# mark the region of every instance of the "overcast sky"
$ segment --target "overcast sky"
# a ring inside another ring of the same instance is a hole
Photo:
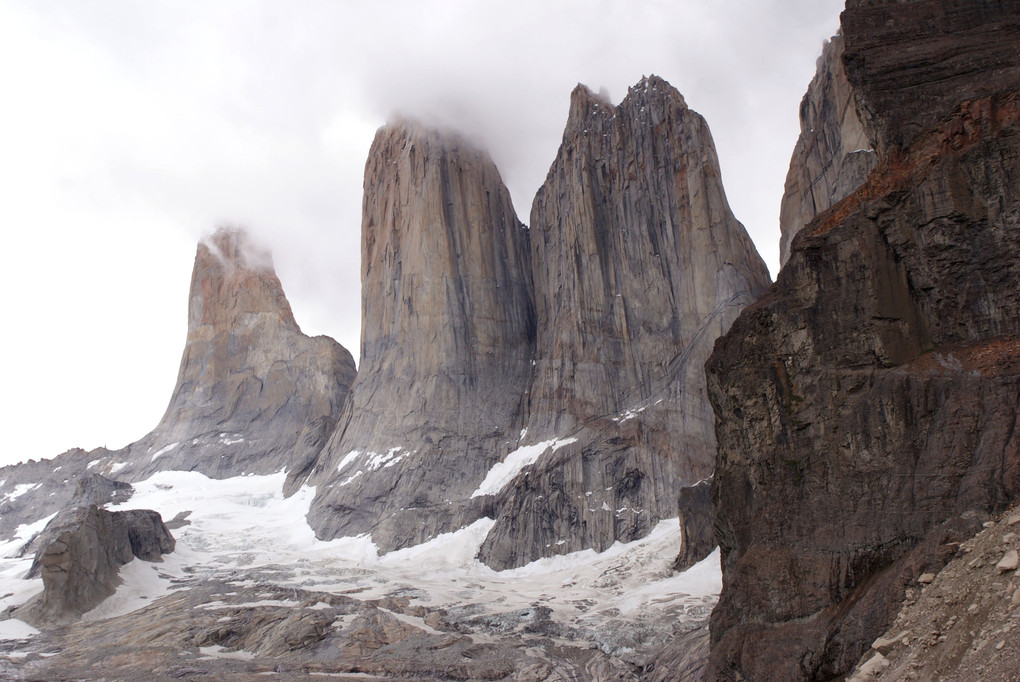
[[[778,213],[785,175],[798,131],[797,110],[825,38],[836,32],[842,3],[835,0],[586,0],[415,0],[270,2],[261,0],[0,0],[0,223],[3,229],[3,329],[0,344],[5,369],[0,409],[0,463],[53,456],[71,447],[124,446],[156,426],[170,398],[185,338],[188,289],[196,242],[224,222],[249,227],[273,250],[278,273],[303,331],[333,336],[356,355],[360,324],[359,244],[362,174],[372,135],[396,112],[461,129],[487,146],[511,191],[519,217],[527,223],[532,199],[555,156],[575,83],[606,89],[617,103],[644,74],[658,74],[676,86],[713,129],[728,199],[775,275],[778,264]]]

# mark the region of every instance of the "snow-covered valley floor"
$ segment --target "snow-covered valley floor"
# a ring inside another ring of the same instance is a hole
[[[703,626],[721,588],[718,552],[683,574],[672,574],[669,567],[680,546],[677,520],[662,521],[645,539],[597,553],[590,550],[538,561],[518,569],[496,572],[473,559],[492,522],[487,519],[419,546],[379,556],[369,538],[348,538],[326,542],[318,541],[304,519],[315,490],[306,487],[286,500],[281,494],[284,474],[214,480],[197,473],[163,472],[135,485],[135,493],[127,503],[110,509],[155,509],[168,521],[184,511],[190,524],[173,530],[177,549],[157,564],[134,560],[122,569],[123,582],[116,593],[87,614],[77,629],[116,638],[116,622],[127,628],[175,602],[205,617],[223,613],[217,620],[225,622],[245,608],[252,613],[339,608],[329,628],[352,633],[367,620],[390,623],[372,636],[383,641],[359,648],[361,655],[377,651],[395,638],[394,627],[434,637],[454,633],[470,645],[531,641],[533,646],[598,650],[618,664],[639,669],[679,632]],[[0,658],[13,665],[56,653],[46,635],[17,620],[0,621]],[[31,559],[0,558],[0,610],[25,602],[42,588],[41,580],[22,581]],[[196,660],[246,661],[260,654],[243,648],[250,638],[222,636],[217,640],[229,645],[193,646]],[[349,600],[344,604],[372,604],[373,614],[329,603],[329,594]],[[190,631],[179,635],[180,642],[202,642]],[[10,554],[15,542],[0,548],[0,555]]]

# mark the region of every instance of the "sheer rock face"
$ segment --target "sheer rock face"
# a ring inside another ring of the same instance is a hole
[[[718,344],[707,366],[709,391],[718,419],[719,452],[713,495],[723,566],[723,590],[712,620],[711,678],[771,680],[830,679],[845,674],[892,621],[908,585],[923,572],[937,570],[952,554],[952,543],[973,530],[973,518],[1003,509],[1020,496],[1020,439],[1015,428],[1020,411],[1020,181],[1020,79],[1012,77],[1020,58],[1020,17],[1014,3],[851,2],[843,17],[847,73],[881,162],[862,187],[816,218],[798,237],[775,288],[746,310]]]
[[[369,532],[383,551],[414,544],[462,526],[484,515],[484,500],[470,497],[491,467],[515,446],[524,421],[534,341],[535,320],[530,288],[529,234],[517,218],[508,192],[489,157],[455,135],[429,130],[414,122],[400,121],[379,130],[367,161],[362,232],[362,330],[360,370],[349,405],[315,472],[319,492],[308,519],[322,538]]]
[[[853,89],[847,80],[843,64],[843,37],[837,34],[825,45],[817,66],[817,71],[800,105],[801,133],[792,156],[780,212],[781,241],[780,246],[781,263],[785,265],[789,255],[791,239],[812,219],[861,185],[878,160],[856,111]]]
[[[261,474],[298,470],[309,454],[301,448],[318,450],[309,430],[319,433],[319,448],[339,416],[356,372],[351,354],[327,336],[309,338],[300,331],[267,252],[256,246],[244,231],[221,229],[198,247],[191,286],[187,340],[176,387],[167,410],[159,425],[148,435],[128,448],[123,459],[129,465],[117,475],[135,481],[159,470],[196,470],[215,478],[254,473]]]
[[[707,124],[665,80],[650,76],[633,87],[620,105],[614,107],[579,85],[572,95],[568,121],[559,153],[535,201],[531,215],[532,255],[537,319],[536,374],[531,388],[529,421],[523,442],[530,445],[557,439],[574,441],[550,452],[496,497],[497,521],[481,550],[481,559],[495,568],[516,566],[542,556],[593,547],[601,552],[615,541],[641,538],[661,519],[676,516],[677,490],[711,474],[715,449],[712,412],[706,398],[703,365],[716,338],[769,283],[767,271],[742,226],[732,217],[721,185],[718,163]]]
[[[146,561],[158,561],[163,554],[173,552],[175,541],[158,513],[150,510],[112,512],[93,506],[64,511],[49,523],[44,534],[53,539],[37,552],[29,577],[42,576],[44,588],[42,593],[14,611],[13,616],[38,626],[58,625],[73,621],[111,595],[120,583],[119,568],[136,557]]]

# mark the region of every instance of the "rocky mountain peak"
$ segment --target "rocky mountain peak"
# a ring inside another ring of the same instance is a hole
[[[729,210],[710,133],[703,119],[688,109],[678,91],[659,77],[644,77],[615,108],[583,86],[574,89],[561,147],[531,209],[531,239],[537,329],[534,379],[531,384],[529,418],[522,444],[545,452],[533,468],[499,494],[497,522],[482,548],[482,559],[494,567],[516,566],[538,557],[592,547],[602,550],[616,541],[642,537],[661,519],[676,516],[678,490],[711,474],[715,451],[711,410],[705,399],[703,364],[717,335],[769,284],[768,272],[743,228]]]
[[[612,116],[615,112],[615,106],[604,93],[596,93],[584,84],[578,83],[571,93],[565,135],[574,130],[583,130],[591,119],[603,116]]]
[[[665,109],[687,110],[686,102],[680,92],[667,81],[656,75],[644,76],[637,84],[629,87],[627,95],[619,105],[615,105],[604,90],[597,93],[584,84],[578,84],[571,93],[567,122],[564,133],[565,139],[575,134],[588,135],[615,121],[620,111],[626,111],[626,118],[645,119],[641,114],[647,108],[649,112],[654,110],[661,113],[647,118],[654,125],[661,123],[661,114]]]
[[[418,543],[476,520],[484,512],[471,495],[491,467],[514,446],[523,422],[535,327],[531,290],[529,235],[515,214],[508,190],[488,155],[463,137],[404,119],[392,122],[378,131],[366,163],[362,229],[362,330],[360,370],[350,404],[319,463],[316,479],[320,489],[308,518],[322,537],[370,532],[383,550]]]
[[[295,484],[309,469],[340,414],[356,372],[352,355],[331,338],[305,336],[300,330],[274,269],[271,255],[245,229],[221,228],[201,241],[197,248],[189,299],[188,332],[176,386],[162,420],[154,430],[125,450],[109,454],[100,470],[110,472],[117,466],[117,477],[133,480],[158,470],[174,469],[195,470],[217,477],[288,470]]]
[[[207,324],[222,330],[229,330],[244,324],[243,316],[266,314],[273,316],[289,329],[300,331],[274,269],[271,253],[256,243],[244,229],[230,227],[222,227],[201,241],[197,250],[189,303],[189,335],[202,333],[201,328]]]
[[[843,62],[844,42],[842,34],[837,34],[826,43],[816,66],[816,72],[801,102],[799,113],[801,131],[791,158],[780,210],[780,252],[782,265],[787,262],[793,237],[814,218],[860,186],[877,162],[877,155],[857,112],[854,90],[848,80]]]
[[[671,101],[686,109],[686,103],[681,93],[667,81],[659,76],[652,74],[644,77],[634,85],[628,88],[628,94],[621,104],[634,104],[643,105],[656,101]]]

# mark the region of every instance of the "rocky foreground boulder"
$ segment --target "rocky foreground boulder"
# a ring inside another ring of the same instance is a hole
[[[684,487],[680,491],[677,504],[678,516],[681,532],[681,544],[680,551],[673,565],[675,571],[684,571],[706,558],[717,546],[714,530],[714,512],[711,499],[711,479],[705,479],[691,486]]]
[[[1020,442],[1014,427],[1020,413],[1020,88],[1020,13],[1016,3],[850,2],[842,17],[845,68],[860,118],[880,161],[865,184],[813,220],[793,240],[790,256],[774,287],[736,321],[707,364],[709,392],[717,414],[719,449],[713,492],[717,538],[722,549],[723,589],[712,619],[711,679],[795,680],[836,678],[849,671],[894,618],[908,585],[944,564],[980,521],[1020,498]]]
[[[146,561],[157,561],[165,554],[173,552],[176,542],[157,512],[146,510],[111,512],[93,505],[62,512],[48,524],[44,535],[52,538],[36,555],[27,577],[42,577],[44,591],[24,605],[15,609],[11,615],[39,627],[58,625],[72,622],[112,594],[121,581],[119,575],[120,567],[136,558]]]
[[[954,559],[940,572],[922,574],[916,583],[907,587],[903,605],[891,627],[873,643],[847,682],[870,682],[879,674],[886,680],[944,680],[948,682],[1010,682],[1016,679],[1020,661],[1020,624],[1016,615],[1020,606],[1020,574],[1016,552],[1020,547],[1020,510],[985,523],[981,532],[959,545]]]

